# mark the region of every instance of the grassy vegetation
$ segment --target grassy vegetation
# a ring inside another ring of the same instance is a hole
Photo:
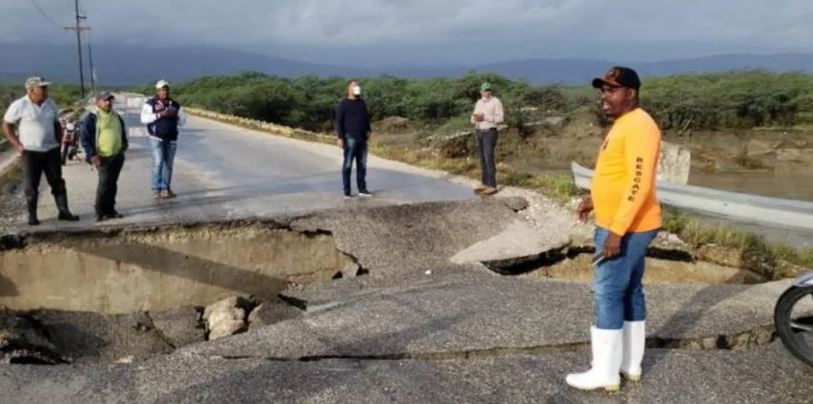
[[[774,268],[784,262],[802,267],[813,268],[813,248],[796,248],[785,243],[771,242],[760,236],[735,228],[727,226],[713,226],[702,224],[691,218],[686,214],[673,209],[664,209],[663,229],[671,233],[677,234],[683,240],[693,246],[699,246],[713,244],[732,249],[738,251],[742,257],[746,257],[752,260],[765,263]]]
[[[801,73],[770,73],[762,71],[739,71],[715,74],[693,75],[678,75],[646,80],[642,92],[642,102],[665,130],[709,130],[771,126],[784,126],[813,124],[813,76]]]
[[[679,75],[645,80],[641,95],[643,104],[666,130],[682,131],[803,125],[813,124],[813,76],[800,73],[779,74],[762,71],[737,71],[717,74]],[[444,78],[425,80],[412,80],[389,76],[361,79],[366,98],[374,121],[394,116],[404,117],[432,129],[451,125],[455,127],[465,120],[478,96],[479,84],[486,80],[493,83],[506,108],[507,124],[527,135],[527,123],[546,115],[567,113],[582,107],[590,107],[598,115],[595,91],[587,87],[535,86],[494,74],[473,72],[456,79]],[[225,113],[319,131],[330,129],[333,109],[344,92],[346,78],[321,78],[311,76],[289,79],[248,72],[234,76],[217,76],[200,78],[177,86],[174,90],[179,100],[185,104]],[[144,88],[148,94],[152,89]]]

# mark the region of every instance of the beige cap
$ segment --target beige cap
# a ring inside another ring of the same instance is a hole
[[[38,76],[34,76],[26,79],[25,84],[25,88],[27,89],[31,89],[37,87],[43,87],[48,86],[52,83],[46,81],[43,77]]]

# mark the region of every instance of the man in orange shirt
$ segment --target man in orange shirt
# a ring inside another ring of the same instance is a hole
[[[594,265],[594,305],[596,325],[591,328],[592,366],[588,372],[568,375],[566,380],[569,385],[584,390],[603,388],[612,392],[620,387],[620,374],[632,381],[640,380],[645,341],[645,327],[646,309],[642,283],[647,249],[661,226],[661,209],[655,193],[655,179],[660,146],[661,134],[655,122],[639,105],[640,79],[634,70],[623,67],[613,67],[604,77],[595,79],[591,84],[601,92],[601,107],[604,114],[613,120],[613,125],[601,146],[591,187],[591,196],[584,199],[578,209],[579,219],[585,221],[591,211],[595,211],[597,228],[595,232],[596,258]]]

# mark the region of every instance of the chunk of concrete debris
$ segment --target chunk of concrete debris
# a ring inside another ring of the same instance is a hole
[[[529,205],[529,201],[521,197],[516,196],[512,197],[502,197],[497,199],[504,203],[508,207],[514,211],[519,212],[528,209]]]
[[[658,167],[658,180],[661,181],[685,185],[688,183],[691,164],[691,151],[686,147],[666,142],[662,142]]]
[[[359,274],[359,270],[361,269],[360,265],[357,263],[351,263],[347,265],[341,270],[342,279],[343,278],[351,278],[355,277]]]
[[[205,330],[200,320],[201,314],[193,307],[186,307],[179,308],[156,312],[150,312],[149,315],[152,320],[155,327],[165,340],[175,348],[199,342],[205,341]]]
[[[555,226],[549,226],[545,228],[536,228],[524,222],[515,222],[508,226],[506,230],[489,239],[478,242],[459,252],[451,258],[451,262],[458,264],[493,262],[501,261],[517,263],[523,261],[535,259],[547,253],[557,251],[571,244],[568,235],[555,232]]]
[[[249,314],[248,321],[250,329],[254,329],[292,319],[301,317],[303,311],[282,301],[271,301],[259,305]]]
[[[204,311],[203,318],[206,324],[208,332],[208,339],[213,340],[228,336],[233,335],[246,330],[247,326],[246,321],[246,311],[245,307],[249,304],[247,300],[235,296],[227,298],[206,307]]]
[[[132,355],[130,355],[119,359],[114,362],[117,364],[130,364],[134,362],[135,361],[135,357]]]

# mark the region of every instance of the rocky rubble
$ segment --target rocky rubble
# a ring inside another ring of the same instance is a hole
[[[207,340],[213,340],[236,334],[248,330],[247,317],[253,307],[252,303],[246,299],[237,296],[233,296],[217,302],[206,307],[202,317],[206,325],[207,335]]]

